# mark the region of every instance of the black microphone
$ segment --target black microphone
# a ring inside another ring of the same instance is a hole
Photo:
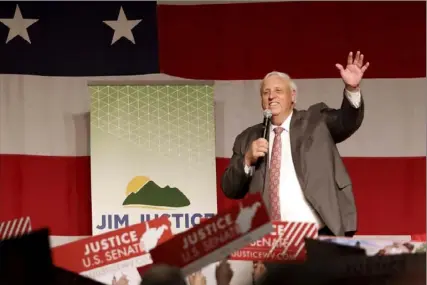
[[[263,112],[264,119],[263,122],[263,138],[269,141],[270,128],[271,124],[271,120],[272,114],[271,110],[267,109]]]
[[[270,128],[271,124],[271,120],[272,114],[271,110],[267,109],[263,112],[264,119],[263,122],[263,138],[269,141]],[[261,159],[260,161],[263,161],[265,164],[265,169],[263,177],[264,180],[264,184],[263,188],[265,188],[267,180],[268,175],[267,175],[269,167],[268,162],[268,154],[267,152],[265,159]],[[263,189],[263,191],[267,190],[268,189]]]

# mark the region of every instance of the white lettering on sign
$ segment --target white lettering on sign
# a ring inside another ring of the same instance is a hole
[[[98,241],[89,242],[88,244],[85,244],[85,251],[84,255],[86,256],[101,251],[110,250],[108,249],[118,247],[123,245],[127,245],[139,242],[136,231],[129,231],[131,232],[126,232],[119,235],[116,235],[108,238],[104,238]]]
[[[272,237],[266,236],[250,244],[251,247],[259,247],[270,248],[274,246],[277,248],[284,248],[290,245],[291,244],[287,241],[289,240],[282,239],[278,237]]]
[[[197,242],[202,241],[218,232],[219,231],[224,230],[229,226],[233,225],[233,221],[229,213],[226,216],[220,217],[215,221],[204,225],[200,228],[193,232],[183,237],[183,250],[187,249],[191,246],[195,245]]]
[[[210,251],[213,249],[217,248],[221,245],[232,239],[237,233],[235,227],[231,227],[226,230],[227,231],[222,232],[218,235],[205,240],[202,242],[204,250],[206,251]]]
[[[238,260],[267,260],[276,261],[295,260],[296,258],[297,257],[293,255],[289,255],[285,252],[276,252],[270,253],[266,251],[260,250],[240,250],[231,254],[231,258],[235,258]]]
[[[272,236],[280,236],[284,235],[284,234],[289,228],[289,224],[285,225],[281,224],[276,224],[278,225],[273,225],[273,231],[271,233]]]

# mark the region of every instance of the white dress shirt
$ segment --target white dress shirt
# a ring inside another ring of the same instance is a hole
[[[281,220],[288,221],[313,222],[317,224],[319,228],[323,228],[324,224],[307,201],[299,183],[293,162],[291,149],[289,132],[292,113],[291,113],[281,126],[285,130],[281,133],[282,143],[281,163],[279,189],[280,201]],[[356,108],[360,108],[361,98],[360,91],[352,92],[346,90],[345,93],[351,104]],[[269,151],[269,162],[270,160],[275,134],[273,130],[278,126],[272,125],[270,130]],[[245,165],[245,173],[252,176],[254,169]]]

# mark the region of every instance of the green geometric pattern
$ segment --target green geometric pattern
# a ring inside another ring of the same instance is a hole
[[[137,86],[133,85],[123,86],[90,86],[91,100],[91,127],[97,128],[122,140],[127,140],[150,151],[155,151],[167,155],[177,155],[187,157],[192,163],[197,162],[201,159],[214,157],[215,134],[213,86],[207,85],[151,85]]]

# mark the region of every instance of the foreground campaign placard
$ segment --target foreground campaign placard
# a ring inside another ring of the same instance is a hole
[[[272,266],[268,266],[266,274],[256,283],[257,285],[282,284],[286,281],[286,285],[313,285],[318,284],[339,285],[343,284],[350,285],[374,284],[383,285],[387,284],[394,285],[410,284],[411,285],[425,285],[426,263],[426,257],[425,253],[391,255],[379,256],[367,256],[364,249],[354,247],[315,239],[306,238],[305,241],[308,259],[302,263],[276,263]]]
[[[376,255],[389,255],[402,254],[419,253],[426,252],[426,242],[408,241],[400,241],[402,242],[388,240],[374,239],[369,239],[365,238],[363,239],[340,237],[331,237],[321,236],[317,238],[323,241],[335,243],[343,245],[356,247],[361,248],[365,250],[367,255],[371,256]]]
[[[23,235],[31,232],[32,228],[31,225],[31,221],[30,217],[26,216],[27,217],[22,217],[10,220],[0,222],[0,240],[5,239],[22,236]]]
[[[318,234],[318,228],[315,223],[293,222],[274,221],[272,224],[273,226],[273,231],[248,245],[232,253],[229,259],[236,260],[246,260],[271,262],[304,261],[306,256],[304,238],[316,238]]]
[[[138,284],[140,277],[136,268],[151,263],[151,259],[148,253],[151,249],[172,237],[171,226],[170,220],[165,216],[143,223],[142,223],[118,230],[94,236],[53,248],[53,256],[55,265],[63,268],[92,278],[97,281],[106,282],[111,284],[114,280],[127,279],[127,284]],[[132,281],[129,275],[134,276]]]
[[[370,251],[360,247],[349,244],[337,243],[320,239],[314,240],[310,239],[306,239],[308,260],[304,264],[316,270],[317,272],[331,280],[336,279],[342,279],[366,276],[365,277],[393,276],[396,281],[403,277],[396,284],[417,284],[403,281],[409,276],[414,275],[423,276],[425,283],[426,265],[426,257],[425,252],[403,252],[391,254],[378,253],[373,255],[368,253]],[[392,283],[375,283],[378,284],[394,284]],[[329,282],[324,284],[333,284]]]
[[[425,254],[408,254],[384,256],[348,255],[345,252],[344,255],[334,255],[330,256],[322,254],[313,261],[296,264],[281,263],[270,267],[262,278],[255,283],[258,285],[282,284],[291,285],[317,285],[321,284],[336,285],[363,285],[367,284],[372,285],[425,285],[426,262],[426,258]],[[324,252],[322,249],[317,252]]]
[[[201,269],[209,264],[225,258],[238,249],[258,239],[272,231],[272,226],[266,209],[261,196],[257,193],[249,196],[240,202],[238,206],[231,208],[226,212],[215,216],[205,221],[191,229],[175,236],[171,239],[150,251],[153,263],[163,263],[179,267],[185,276],[186,275]]]
[[[411,241],[426,242],[426,233],[422,233],[424,234],[417,234],[411,235]]]

